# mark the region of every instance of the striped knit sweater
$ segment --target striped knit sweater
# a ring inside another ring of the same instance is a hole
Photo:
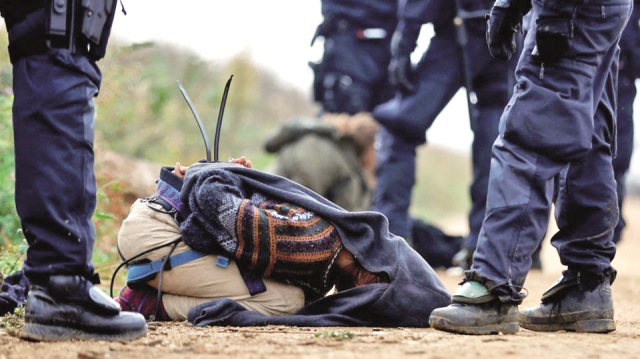
[[[180,224],[184,242],[192,248],[207,253],[216,253],[222,250],[235,258],[239,265],[261,277],[277,279],[296,285],[304,289],[308,300],[316,299],[325,295],[333,285],[332,278],[329,274],[334,259],[342,247],[339,236],[334,226],[324,219],[301,207],[286,202],[271,200],[259,192],[252,192],[244,190],[236,176],[231,172],[222,169],[215,172],[184,201],[188,204],[186,219]]]

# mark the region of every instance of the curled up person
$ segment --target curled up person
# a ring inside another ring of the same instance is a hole
[[[128,266],[128,283],[116,299],[124,308],[144,314],[146,318],[158,320],[186,320],[190,309],[211,300],[224,298],[234,301],[244,309],[266,316],[277,316],[295,314],[306,304],[327,294],[335,284],[339,290],[388,281],[387,277],[366,271],[344,247],[336,230],[332,224],[300,206],[269,199],[260,193],[247,194],[235,179],[225,171],[187,198],[183,192],[183,180],[188,168],[177,163],[175,168],[162,168],[156,195],[135,201],[119,232],[118,247],[124,260],[133,259]],[[232,160],[229,166],[251,168],[251,162],[242,157]]]

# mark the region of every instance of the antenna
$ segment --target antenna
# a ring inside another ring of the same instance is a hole
[[[178,81],[176,81],[182,94],[185,99],[195,118],[205,143],[206,155],[207,162],[211,162],[211,152],[209,140],[205,129],[199,116],[197,111],[194,106],[182,84]],[[217,149],[216,147],[216,153]],[[217,157],[217,152],[216,156]]]
[[[231,75],[226,84],[221,102],[217,123],[215,135],[214,146],[214,161],[217,162],[218,160],[218,155],[219,141],[221,130],[222,120],[224,113],[224,111],[229,90],[233,75]]]
[[[216,128],[214,144],[214,162],[218,162],[218,157],[219,141],[221,130],[221,126],[229,90],[233,75],[231,75],[226,84],[224,90],[219,112]],[[196,120],[205,143],[207,162],[211,162],[211,151],[208,136],[201,120],[195,108],[186,91],[180,82],[176,81],[182,94],[191,110]]]

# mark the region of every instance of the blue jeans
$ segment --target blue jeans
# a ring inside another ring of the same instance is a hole
[[[91,259],[95,236],[91,218],[96,205],[96,189],[93,146],[94,134],[94,115],[93,98],[97,95],[101,80],[101,74],[95,64],[83,56],[70,54],[67,50],[51,50],[48,54],[28,56],[17,61],[13,67],[13,87],[14,91],[13,120],[15,145],[16,187],[15,201],[25,236],[29,245],[24,266],[25,273],[30,279],[55,274],[77,274],[89,277],[94,271]]]
[[[616,252],[612,239],[614,229],[618,222],[617,194],[612,165],[612,147],[615,137],[615,107],[619,36],[631,12],[631,0],[533,0],[532,25],[541,14],[569,19],[574,28],[569,52],[556,64],[542,66],[532,57],[537,29],[533,26],[526,36],[524,49],[516,70],[517,83],[515,91],[501,118],[500,134],[493,147],[486,215],[471,268],[466,274],[467,279],[482,280],[491,291],[506,298],[517,299],[531,264],[531,256],[545,235],[552,203],[556,205],[555,216],[559,229],[550,241],[558,251],[561,261],[570,271],[596,277],[612,271],[611,262]]]

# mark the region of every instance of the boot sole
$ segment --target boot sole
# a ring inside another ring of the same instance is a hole
[[[479,326],[462,326],[454,325],[449,321],[443,318],[439,318],[432,315],[429,320],[429,324],[432,328],[448,332],[460,334],[479,335],[487,335],[503,333],[504,334],[516,334],[519,330],[519,326],[518,322],[509,322]]]
[[[616,330],[615,322],[610,319],[597,319],[593,320],[589,320],[577,321],[572,323],[550,324],[531,324],[533,323],[520,322],[520,326],[528,330],[546,332],[565,331],[569,331],[583,333],[608,333]]]
[[[142,329],[115,333],[102,333],[90,332],[78,329],[65,327],[32,323],[25,323],[21,335],[22,339],[34,341],[64,341],[73,339],[84,340],[122,341],[130,341],[144,336],[148,330],[146,324]]]

